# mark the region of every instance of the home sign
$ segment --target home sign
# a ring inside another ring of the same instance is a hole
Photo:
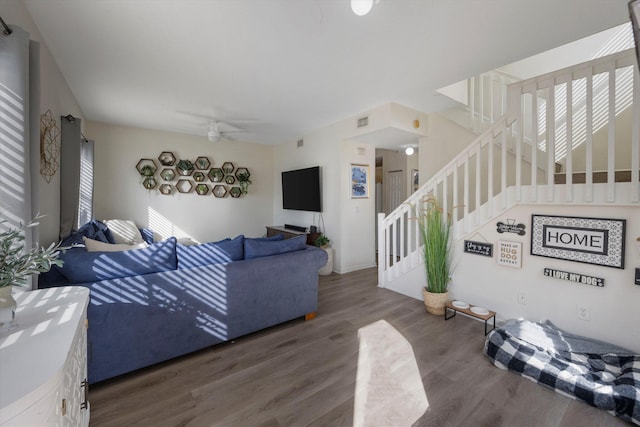
[[[531,254],[541,256],[623,269],[624,265],[624,244],[626,220],[540,215],[532,215],[531,238]]]

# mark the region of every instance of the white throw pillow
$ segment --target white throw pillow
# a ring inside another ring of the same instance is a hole
[[[108,252],[125,251],[135,249],[139,249],[149,247],[145,242],[133,245],[121,244],[111,244],[102,242],[85,237],[82,237],[88,252]]]
[[[130,220],[113,219],[104,221],[106,225],[111,232],[116,244],[122,244],[133,245],[145,242],[138,228],[134,222]]]

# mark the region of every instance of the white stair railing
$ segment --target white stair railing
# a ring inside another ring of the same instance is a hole
[[[413,269],[422,262],[420,251],[421,243],[415,212],[426,197],[435,197],[452,218],[454,240],[460,239],[517,203],[615,203],[622,199],[615,191],[615,172],[622,165],[631,170],[630,194],[625,195],[624,200],[637,204],[639,198],[640,142],[640,85],[634,52],[630,49],[619,53],[513,84],[509,88],[507,113],[498,119],[471,144],[389,215],[378,214],[378,254],[379,286],[383,286]],[[625,86],[631,87],[633,111],[630,129],[617,129],[630,136],[616,144],[616,116],[625,108],[622,93]],[[575,170],[576,136],[584,127],[584,161],[585,178],[584,191],[574,192],[573,174]],[[606,183],[594,184],[592,177],[596,158],[606,157]],[[605,137],[594,126],[594,115],[599,108],[606,112],[606,133]],[[564,164],[566,184],[556,185],[556,164],[560,159]],[[606,96],[594,96],[594,89],[600,81],[606,82]],[[564,134],[566,147],[562,160],[557,137]],[[594,196],[595,185],[605,185],[604,198]],[[633,75],[630,83],[619,77],[626,73]],[[584,99],[575,96],[583,85]],[[565,110],[560,120],[555,113],[560,110]],[[523,130],[523,123],[530,123],[529,128]],[[624,160],[616,163],[616,155]]]

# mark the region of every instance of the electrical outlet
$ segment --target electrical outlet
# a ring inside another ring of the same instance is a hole
[[[526,296],[524,292],[518,292],[517,296],[517,300],[518,304],[525,305],[526,305]]]
[[[589,306],[581,305],[577,305],[577,318],[582,320],[589,321],[590,319],[590,308]]]

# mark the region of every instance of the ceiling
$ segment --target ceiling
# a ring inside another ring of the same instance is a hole
[[[351,12],[348,0],[24,0],[87,120],[206,136],[209,116],[224,120],[251,132],[234,134],[236,138],[250,142],[274,144],[295,140],[333,123],[392,101],[428,113],[446,106],[444,97],[434,95],[434,90],[470,76],[558,46],[628,21],[627,0],[376,0],[372,12],[361,18]]]

